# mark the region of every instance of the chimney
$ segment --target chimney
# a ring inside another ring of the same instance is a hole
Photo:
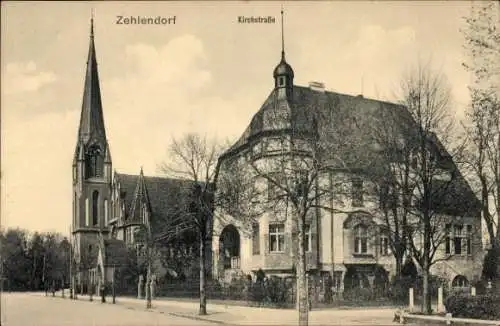
[[[311,90],[321,92],[325,92],[325,84],[321,82],[314,81],[310,81],[312,82],[309,82],[309,86]]]

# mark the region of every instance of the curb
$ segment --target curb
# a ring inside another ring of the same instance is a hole
[[[201,317],[191,316],[179,313],[171,312],[172,313],[167,313],[172,316],[184,318],[194,320],[209,322],[216,324],[227,325],[233,325],[235,324],[230,324],[223,321],[214,320],[212,319],[208,319]]]

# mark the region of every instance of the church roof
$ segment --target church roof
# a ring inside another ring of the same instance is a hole
[[[185,214],[190,202],[190,193],[193,189],[194,181],[155,176],[146,176],[115,173],[115,179],[120,185],[120,190],[125,206],[126,214],[124,224],[133,223],[141,223],[134,214],[134,202],[136,196],[144,194],[149,198],[149,204],[151,212],[151,229],[155,232],[161,232],[162,227],[168,226],[178,218]]]
[[[409,140],[416,129],[415,122],[408,111],[403,105],[329,91],[323,90],[318,91],[307,87],[294,85],[291,94],[291,99],[279,99],[278,90],[274,89],[269,95],[253,118],[241,137],[221,156],[220,160],[236,155],[241,151],[253,145],[257,139],[263,136],[269,136],[284,131],[292,131],[296,134],[308,134],[319,137],[327,137],[336,133],[343,136],[331,138],[342,143],[336,145],[335,150],[343,149],[342,165],[352,168],[363,168],[359,164],[359,155],[352,154],[359,150],[356,145],[363,142],[355,130],[360,130],[355,126],[360,121],[382,116],[388,120],[383,122],[390,126],[395,125]],[[445,169],[455,169],[456,177],[439,198],[445,197],[438,208],[444,213],[448,212],[474,214],[478,212],[479,202],[466,181],[457,169],[449,154],[437,137],[429,134],[430,144],[439,155],[439,161]],[[341,168],[340,164],[332,162],[332,166]],[[370,141],[374,138],[364,138]]]
[[[110,238],[106,239],[99,235],[99,252],[97,262],[99,264],[103,264],[103,267],[122,267],[127,265],[128,259],[128,249],[124,241]]]
[[[90,38],[86,68],[82,103],[80,120],[78,132],[77,143],[74,156],[74,161],[78,160],[79,153],[83,148],[82,144],[87,144],[89,141],[96,140],[104,141],[104,147],[106,161],[111,163],[111,158],[106,141],[106,136],[101,96],[99,77],[94,38],[93,23],[93,18],[91,24]]]
[[[94,133],[105,138],[105,129],[102,106],[98,69],[94,39],[93,26],[93,22],[92,22],[87,62],[87,66],[85,78],[79,132],[79,138],[88,138]]]

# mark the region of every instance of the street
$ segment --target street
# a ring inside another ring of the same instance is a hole
[[[78,325],[113,326],[135,325],[139,326],[160,325],[178,326],[187,325],[212,325],[216,324],[233,325],[297,325],[297,311],[285,309],[256,308],[239,306],[227,306],[219,304],[209,304],[209,313],[205,316],[198,316],[197,312],[198,304],[194,302],[187,302],[163,299],[153,301],[153,308],[150,312],[145,310],[144,301],[133,298],[119,297],[116,305],[110,304],[111,298],[107,297],[107,303],[101,304],[99,298],[94,297],[94,301],[90,302],[88,296],[79,296],[78,300],[63,299],[59,291],[55,297],[45,295],[41,293],[2,293],[2,314],[1,318],[3,326],[25,326],[29,325],[38,326],[74,326]],[[309,325],[393,325],[394,309],[390,308],[356,308],[352,309],[327,309],[310,312]]]
[[[75,301],[58,297],[48,297],[37,295],[21,293],[2,293],[1,321],[3,326],[108,326],[160,326],[167,325],[171,326],[182,325],[213,325],[213,323],[172,316],[165,313],[145,311],[142,307],[137,306],[104,304],[82,300]]]

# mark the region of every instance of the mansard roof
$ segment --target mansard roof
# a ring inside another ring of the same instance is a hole
[[[336,146],[334,150],[339,149],[342,154],[342,165],[347,165],[351,168],[364,168],[360,164],[359,155],[353,153],[362,150],[355,145],[364,141],[355,135],[360,128],[356,127],[359,121],[369,121],[383,117],[382,126],[392,126],[386,129],[397,132],[409,142],[419,139],[411,136],[417,131],[416,124],[407,108],[399,104],[366,98],[360,95],[355,96],[324,90],[317,90],[307,87],[294,85],[291,99],[279,99],[277,88],[271,92],[240,138],[220,157],[220,161],[235,156],[240,152],[253,145],[256,140],[278,133],[291,131],[296,135],[306,135],[320,137],[328,137],[335,133],[341,136],[332,138],[344,143]],[[444,213],[448,213],[474,215],[478,214],[479,202],[468,184],[458,170],[446,149],[435,135],[431,133],[429,137],[429,145],[437,155],[440,166],[447,171],[454,171],[455,177],[452,183],[439,198],[443,198],[438,207]],[[372,136],[360,136],[369,141],[374,141]],[[390,147],[391,154],[397,156],[397,151]],[[337,162],[332,162],[332,166],[336,166]]]
[[[291,100],[280,99],[276,88],[271,92],[259,110],[253,117],[250,124],[239,139],[224,155],[228,155],[233,152],[247,145],[257,136],[264,135],[277,131],[277,124],[275,121],[277,117],[283,119],[283,115],[287,112],[283,109],[286,105],[289,114],[285,117],[288,123],[287,127],[296,133],[304,133],[314,131],[324,135],[323,131],[336,127],[336,119],[340,111],[345,112],[350,109],[353,117],[358,117],[364,115],[375,115],[381,110],[392,110],[398,120],[402,121],[411,119],[403,106],[397,104],[370,99],[362,96],[355,96],[328,91],[317,91],[307,87],[294,85]]]

